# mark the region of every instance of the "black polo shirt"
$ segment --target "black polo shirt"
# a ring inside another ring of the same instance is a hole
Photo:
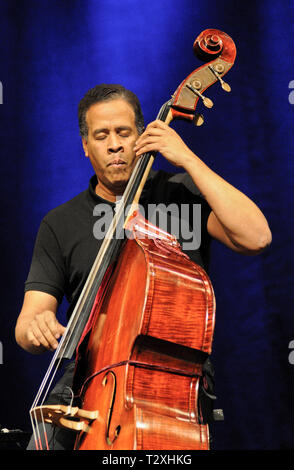
[[[107,210],[110,216],[113,212],[115,204],[104,200],[95,193],[97,178],[93,176],[87,189],[69,201],[50,211],[43,219],[40,225],[35,244],[30,270],[25,285],[25,291],[33,290],[40,291],[53,295],[61,303],[64,295],[71,306],[69,311],[72,311],[87,278],[102,242],[101,237],[97,236],[97,221],[100,231],[104,224],[99,224],[99,218],[106,217]],[[208,271],[210,238],[207,231],[207,220],[211,209],[187,173],[167,173],[161,170],[157,171],[151,170],[139,201],[145,216],[151,223],[158,222],[162,229],[176,235],[185,253],[195,262]]]

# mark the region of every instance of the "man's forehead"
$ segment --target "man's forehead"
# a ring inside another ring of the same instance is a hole
[[[90,125],[96,125],[97,122],[104,123],[104,125],[112,125],[122,123],[127,123],[135,125],[135,113],[132,107],[126,100],[122,99],[115,99],[111,100],[95,103],[89,107],[86,116],[87,123]]]

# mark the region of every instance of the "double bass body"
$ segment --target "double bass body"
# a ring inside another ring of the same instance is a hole
[[[88,449],[138,450],[155,449],[209,449],[209,432],[207,423],[202,424],[201,408],[198,394],[202,376],[202,367],[205,357],[210,353],[214,326],[215,304],[213,291],[209,278],[203,270],[184,255],[174,238],[150,225],[145,219],[139,218],[140,222],[136,224],[132,238],[127,240],[107,284],[102,292],[93,313],[91,327],[84,355],[88,367],[79,388],[82,408],[92,411],[98,411],[98,418],[89,423],[86,429],[78,434],[75,448],[79,450]]]

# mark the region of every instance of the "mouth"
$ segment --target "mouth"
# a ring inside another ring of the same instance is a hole
[[[109,166],[118,167],[126,165],[126,162],[124,160],[120,159],[116,159],[112,161],[106,166]]]

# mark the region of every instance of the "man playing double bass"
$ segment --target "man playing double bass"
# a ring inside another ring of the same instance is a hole
[[[57,319],[58,306],[65,295],[70,304],[68,316],[72,311],[89,273],[102,241],[94,236],[93,227],[95,220],[93,213],[95,207],[101,203],[112,211],[118,197],[122,196],[137,161],[144,152],[159,152],[176,167],[182,168],[185,172],[171,174],[161,171],[151,171],[140,200],[145,208],[150,204],[201,204],[201,245],[194,250],[188,249],[187,253],[192,260],[208,269],[209,238],[215,238],[236,252],[247,254],[259,254],[271,243],[271,233],[266,220],[259,208],[246,196],[209,168],[183,141],[176,131],[160,120],[153,121],[145,128],[139,101],[133,93],[119,85],[108,85],[102,84],[90,89],[79,104],[79,126],[85,155],[89,158],[95,174],[90,181],[89,188],[64,204],[50,211],[41,222],[35,246],[30,270],[25,286],[24,302],[17,321],[15,332],[17,343],[27,351],[35,354],[57,349],[58,341],[66,329]],[[52,438],[56,449],[71,448],[74,439],[71,432],[58,430]],[[60,386],[70,385],[73,373],[72,366],[65,374]],[[55,399],[61,389],[58,384]]]

